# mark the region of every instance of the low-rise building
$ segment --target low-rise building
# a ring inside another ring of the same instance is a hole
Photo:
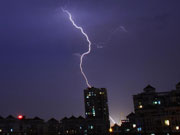
[[[134,105],[135,117],[135,122],[137,126],[137,128],[140,133],[147,134],[174,134],[172,135],[180,134],[180,83],[178,83],[175,90],[173,90],[166,92],[156,92],[155,88],[149,85],[145,88],[143,92],[139,94],[133,96]]]
[[[112,131],[111,134],[114,135],[180,135],[180,82],[176,85],[176,89],[170,91],[164,92],[156,92],[156,89],[150,85],[144,88],[143,92],[139,93],[140,94],[133,95],[134,109],[134,113],[130,113],[127,117],[127,119],[123,121],[122,122],[121,126],[115,125],[112,127]]]

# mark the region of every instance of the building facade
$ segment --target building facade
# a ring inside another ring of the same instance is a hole
[[[127,117],[127,119],[123,121],[121,126],[116,125],[112,127],[113,131],[111,134],[114,135],[180,135],[180,83],[178,83],[175,89],[170,91],[164,92],[156,92],[156,89],[150,85],[149,85],[142,90],[144,91],[138,94],[134,95],[133,94],[134,112],[135,113],[130,113]]]
[[[109,135],[110,122],[109,119],[109,112],[108,107],[107,92],[105,88],[100,89],[92,87],[93,88],[88,88],[84,90],[85,115],[85,118],[81,117],[83,116],[75,117],[73,116],[69,118],[64,118],[59,121],[53,118],[49,120],[46,122],[38,117],[32,118],[25,118],[27,117],[21,115],[16,118],[12,116],[11,115],[6,118],[0,117],[0,135]]]
[[[160,135],[179,135],[180,133],[180,83],[176,84],[176,89],[166,92],[156,92],[155,88],[149,85],[145,88],[143,92],[139,94],[133,96],[134,105],[135,117],[135,122],[137,126],[137,131],[143,134],[151,135],[155,134]]]
[[[65,118],[61,119],[60,124],[60,134],[63,135],[87,135],[87,127],[85,118],[84,118],[81,116],[78,117],[72,116],[70,118],[64,117]]]
[[[33,118],[26,118],[25,116],[21,117],[21,119],[13,117],[14,116],[10,115],[6,118],[0,117],[0,135],[56,135],[60,132],[56,131],[60,129],[58,129],[59,122],[57,120],[56,127],[57,125],[56,130],[52,129],[48,129],[48,126],[53,125],[52,121],[45,122],[44,120],[37,117]],[[55,131],[52,131],[53,130]]]
[[[92,126],[94,130],[91,132],[95,132],[91,134],[102,134],[104,135],[109,134],[110,123],[109,118],[108,100],[107,95],[107,90],[104,88],[97,88],[91,87],[93,88],[88,88],[84,90],[84,95],[85,111],[85,115],[87,123]]]
[[[93,88],[88,88],[84,90],[84,94],[85,114],[85,118],[81,117],[83,116],[75,117],[73,116],[69,118],[66,117],[61,120],[60,123],[60,133],[63,135],[105,135],[109,135],[109,130],[110,126],[109,115],[108,103],[107,92],[105,88],[100,88],[102,89],[91,87]]]

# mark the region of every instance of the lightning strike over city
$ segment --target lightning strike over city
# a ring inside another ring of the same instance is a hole
[[[83,70],[83,66],[82,68],[83,64],[83,60],[84,56],[88,55],[91,51],[91,41],[89,39],[88,35],[84,32],[83,28],[77,25],[72,18],[72,16],[70,12],[66,10],[65,11],[62,7],[62,11],[68,15],[69,17],[69,19],[72,23],[75,28],[80,30],[81,32],[85,37],[88,43],[88,51],[84,52],[80,57],[80,70],[85,80],[88,87],[91,88],[91,85],[90,85],[86,75]]]
[[[72,16],[70,12],[69,11],[62,8],[62,11],[67,14],[68,14],[69,18],[69,19],[72,23],[75,28],[79,29],[84,36],[85,36],[88,43],[88,47],[89,47],[88,51],[82,54],[80,58],[80,68],[81,72],[85,79],[86,83],[89,89],[90,87],[91,89],[91,85],[90,85],[86,76],[84,72],[82,67],[83,61],[84,56],[89,54],[91,51],[91,41],[89,39],[88,35],[84,32],[83,28],[77,25],[72,18]],[[114,119],[110,116],[109,117],[113,124],[115,124],[116,123]]]
[[[178,62],[180,57],[180,0],[151,0],[147,1],[115,0],[16,0],[0,0],[0,108],[0,135],[76,135],[148,135],[180,135],[180,62]]]

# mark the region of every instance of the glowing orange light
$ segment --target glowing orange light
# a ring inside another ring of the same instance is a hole
[[[111,132],[112,134],[113,130],[112,127],[111,129],[110,127],[109,132]]]
[[[23,116],[22,115],[18,115],[18,119],[23,119]]]

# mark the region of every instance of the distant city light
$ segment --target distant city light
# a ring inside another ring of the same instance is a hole
[[[23,115],[18,115],[18,119],[21,119],[19,120],[23,119]]]
[[[2,132],[2,129],[0,129],[0,132]]]
[[[111,128],[110,127],[109,132],[113,132],[113,129]]]

